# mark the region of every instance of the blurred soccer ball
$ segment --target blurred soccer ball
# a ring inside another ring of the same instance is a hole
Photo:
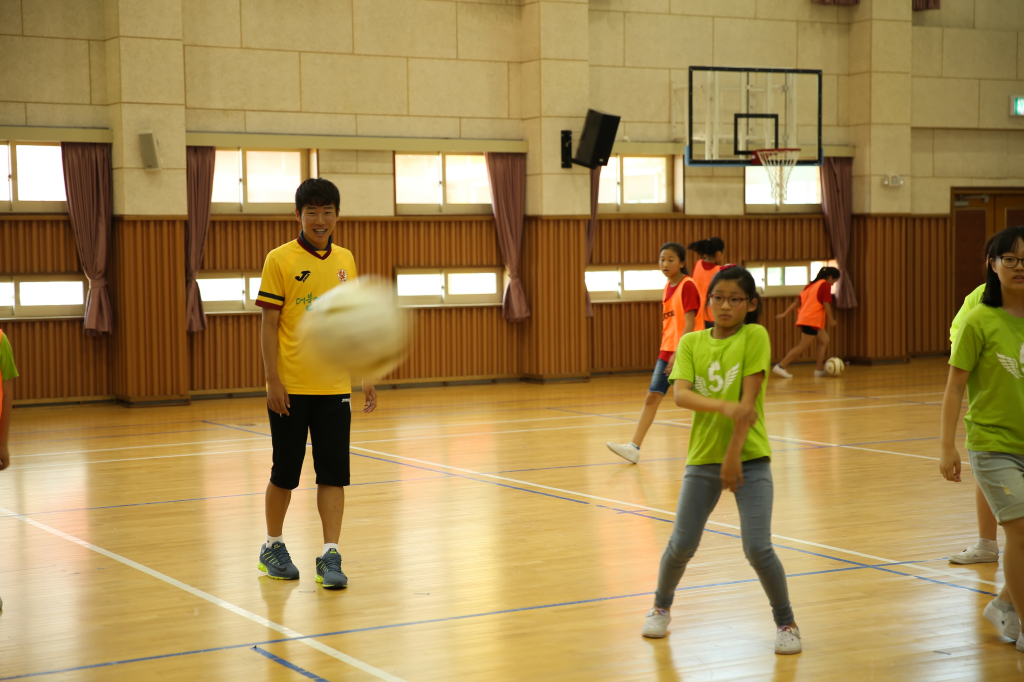
[[[827,360],[825,364],[825,370],[828,375],[833,377],[837,377],[841,375],[845,368],[844,362],[839,357],[834,357]]]
[[[398,366],[405,355],[411,334],[411,322],[406,313],[399,308],[391,287],[382,281],[371,278],[361,278],[357,281],[338,285],[319,299],[304,321],[306,337],[318,359],[346,369],[354,379],[364,378],[372,380],[381,378]]]

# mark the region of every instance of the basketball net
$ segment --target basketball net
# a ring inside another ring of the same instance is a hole
[[[753,151],[754,159],[754,165],[763,165],[768,176],[773,200],[778,207],[786,201],[788,183],[792,170],[795,166],[800,154],[801,149],[764,149]]]

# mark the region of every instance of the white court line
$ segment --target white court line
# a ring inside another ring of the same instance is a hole
[[[629,502],[602,497],[506,477],[399,455],[353,446],[353,449],[360,450],[378,455],[461,472],[472,475],[495,479],[517,484],[610,503],[618,505],[631,507],[675,517],[675,512],[669,511]],[[897,564],[899,561],[846,549],[785,536],[772,534],[772,537],[788,541],[870,559],[883,563]],[[917,564],[905,564],[908,568],[912,567],[919,570],[959,580],[969,580],[989,585],[996,586],[994,582],[981,579],[973,575],[959,574],[939,570]],[[707,523],[739,531],[741,530],[739,526],[708,520]]]
[[[382,680],[390,682],[405,682],[401,678],[379,669],[278,623],[258,615],[141,564],[28,517],[17,515],[9,510],[0,508],[0,513],[13,516],[28,524],[121,563],[252,621],[323,653]]]
[[[803,443],[828,447],[834,447],[858,450],[886,454],[896,455],[906,457],[938,461],[938,457],[925,456],[886,450],[867,448],[859,446],[849,445],[840,445],[813,441],[779,436],[772,436],[772,438],[797,443]],[[965,467],[970,467],[969,461],[963,459],[962,464]]]

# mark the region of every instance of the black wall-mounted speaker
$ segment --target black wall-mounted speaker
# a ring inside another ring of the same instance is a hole
[[[593,169],[597,167],[606,165],[614,144],[620,117],[593,110],[588,110],[584,127],[573,163]]]

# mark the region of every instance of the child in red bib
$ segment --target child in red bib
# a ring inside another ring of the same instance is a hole
[[[686,270],[684,246],[676,243],[666,243],[661,247],[659,265],[667,280],[663,296],[663,331],[659,355],[642,413],[631,442],[626,444],[607,443],[608,448],[631,463],[638,461],[641,444],[654,419],[660,404],[669,388],[668,377],[673,368],[675,351],[682,336],[694,330],[700,303],[698,289]]]
[[[799,311],[796,324],[801,330],[801,341],[772,369],[772,373],[783,378],[792,378],[792,374],[787,371],[789,364],[798,358],[817,341],[817,361],[814,377],[827,377],[824,367],[830,337],[825,327],[833,328],[837,324],[832,309],[832,287],[839,279],[842,273],[835,267],[822,267],[813,282],[805,287],[796,301],[785,311],[776,317],[782,319],[799,306]]]

